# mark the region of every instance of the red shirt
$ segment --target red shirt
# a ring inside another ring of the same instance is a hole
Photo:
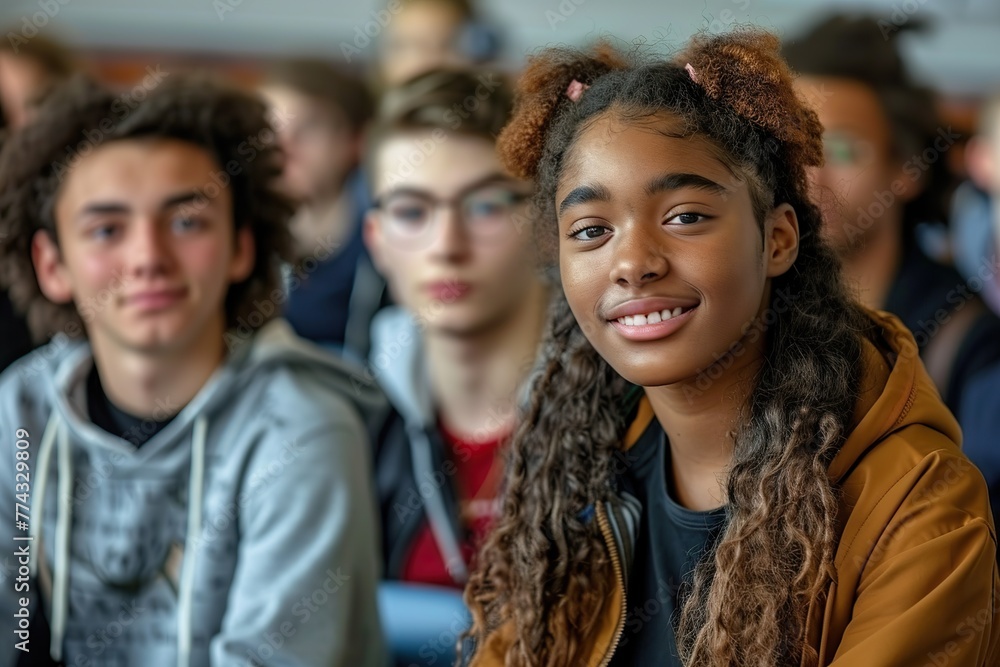
[[[507,435],[488,441],[464,440],[449,431],[439,419],[438,426],[446,448],[446,458],[455,465],[456,472],[453,480],[460,507],[460,523],[467,538],[460,543],[465,564],[471,564],[476,550],[483,541],[493,521],[499,514],[499,493],[503,467],[499,452],[502,445],[507,439]],[[456,582],[447,571],[445,560],[432,533],[429,522],[425,520],[415,535],[408,558],[403,568],[401,580],[461,588],[463,584]]]

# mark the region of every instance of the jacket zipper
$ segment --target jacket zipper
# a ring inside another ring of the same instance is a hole
[[[611,557],[613,569],[615,573],[617,584],[621,592],[621,600],[620,615],[611,645],[600,662],[598,667],[606,667],[610,662],[621,640],[623,634],[627,611],[626,593],[621,561],[604,508],[600,503],[595,503],[597,520],[604,540]]]

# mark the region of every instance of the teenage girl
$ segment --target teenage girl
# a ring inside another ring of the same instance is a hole
[[[463,659],[475,667],[526,665],[850,666],[1000,665],[995,531],[982,476],[959,451],[960,431],[921,364],[913,337],[891,314],[866,310],[847,297],[836,260],[820,238],[821,213],[807,195],[806,168],[822,163],[821,124],[797,96],[773,34],[748,31],[694,39],[676,61],[635,62],[605,46],[588,53],[550,49],[533,58],[520,82],[514,118],[499,139],[500,158],[515,175],[537,181],[542,232],[554,243],[565,299],[555,308],[525,416],[512,441],[502,516],[486,543],[465,595],[475,619]]]

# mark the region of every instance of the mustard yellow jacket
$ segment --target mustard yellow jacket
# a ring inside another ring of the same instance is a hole
[[[825,597],[815,601],[808,611],[807,640],[819,652],[820,667],[1000,667],[1000,590],[996,554],[996,533],[990,512],[987,488],[981,474],[960,451],[961,431],[923,368],[913,336],[893,315],[873,312],[871,316],[881,328],[887,353],[866,342],[864,381],[851,433],[828,469],[831,478],[840,490],[840,540],[835,556],[836,577]],[[608,665],[624,630],[626,607],[621,523],[614,515],[621,510],[611,503],[596,506],[596,514],[619,584],[605,604],[599,628],[588,641],[591,648],[587,666]],[[471,656],[470,667],[501,667],[514,635],[509,622],[487,637]],[[625,438],[625,448],[633,444],[654,417],[645,398]]]

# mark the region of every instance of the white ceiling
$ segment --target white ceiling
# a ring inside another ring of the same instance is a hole
[[[952,93],[1000,90],[1000,0],[735,0],[481,0],[482,12],[501,28],[506,36],[506,59],[516,65],[529,50],[551,43],[578,43],[588,38],[611,35],[626,41],[643,40],[668,50],[680,44],[689,35],[702,28],[718,29],[731,24],[752,23],[769,27],[787,36],[794,35],[818,17],[835,8],[864,8],[887,21],[906,20],[912,11],[930,18],[935,26],[929,35],[909,36],[903,44],[918,76]],[[356,29],[371,20],[371,13],[385,3],[381,0],[51,0],[0,0],[0,23],[17,29],[26,20],[47,21],[43,31],[82,48],[172,50],[266,56],[299,52],[340,54],[342,42],[351,43]],[[370,57],[374,51],[369,47],[360,56]]]

